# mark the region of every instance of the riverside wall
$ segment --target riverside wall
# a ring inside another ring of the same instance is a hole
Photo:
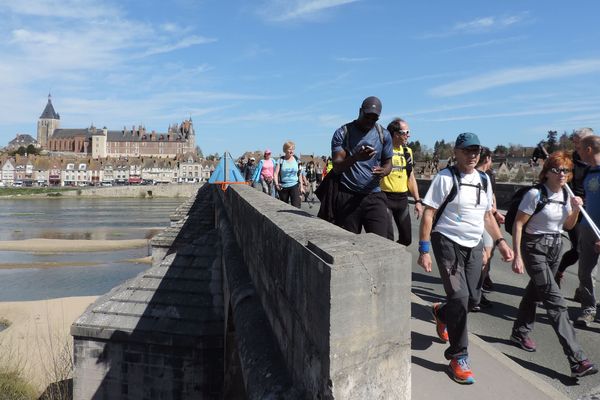
[[[80,189],[69,191],[61,191],[61,197],[105,197],[109,198],[156,197],[187,198],[194,195],[203,184],[160,184],[158,185],[135,185],[123,186],[101,187],[85,187]]]

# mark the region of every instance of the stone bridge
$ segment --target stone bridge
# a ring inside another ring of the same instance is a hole
[[[72,325],[71,332],[74,338],[74,399],[410,399],[410,310],[411,256],[402,246],[371,234],[357,235],[350,233],[243,185],[233,185],[223,192],[218,186],[205,185],[171,216],[172,225],[152,240],[153,266],[100,298]]]

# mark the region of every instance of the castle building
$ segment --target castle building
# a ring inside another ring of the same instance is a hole
[[[91,156],[96,159],[101,158],[110,158],[147,156],[171,158],[191,152],[195,152],[196,143],[192,119],[185,120],[180,124],[171,125],[166,133],[147,132],[145,127],[140,126],[129,129],[125,127],[121,130],[98,129],[92,125],[88,128],[65,129],[60,127],[60,116],[55,111],[49,94],[47,104],[38,121],[37,132],[38,143],[45,149],[51,152],[62,153],[70,153],[83,156]]]

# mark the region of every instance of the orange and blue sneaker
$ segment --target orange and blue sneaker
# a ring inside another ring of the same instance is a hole
[[[436,325],[436,331],[438,336],[442,341],[447,342],[449,341],[448,333],[447,331],[446,324],[442,322],[441,321],[438,317],[438,311],[442,304],[443,303],[435,303],[433,304],[432,305],[432,314],[434,318]]]
[[[461,384],[471,384],[475,383],[474,376],[470,368],[468,357],[465,356],[453,357],[448,368],[451,378],[455,381]]]

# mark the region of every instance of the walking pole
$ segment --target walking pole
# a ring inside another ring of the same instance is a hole
[[[600,240],[600,231],[599,229],[586,211],[583,206],[579,205],[579,209],[588,223],[592,229],[598,240]],[[569,186],[565,184],[564,188],[565,187],[570,197],[574,197],[574,194]]]

